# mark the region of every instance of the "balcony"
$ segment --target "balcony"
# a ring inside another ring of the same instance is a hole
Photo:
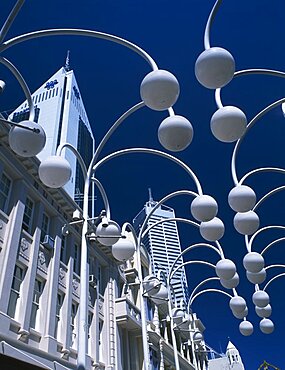
[[[129,330],[141,330],[141,316],[140,311],[128,298],[124,297],[116,299],[115,303],[116,321],[120,326]]]

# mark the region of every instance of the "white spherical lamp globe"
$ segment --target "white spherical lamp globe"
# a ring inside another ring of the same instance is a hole
[[[175,324],[179,324],[182,323],[182,322],[184,318],[184,311],[182,309],[178,308],[174,308],[173,310],[172,308],[172,317],[173,321]]]
[[[216,273],[219,278],[225,280],[229,280],[233,278],[235,276],[236,272],[236,267],[233,261],[232,261],[228,259],[222,259],[218,261],[215,268]]]
[[[251,235],[257,231],[260,223],[258,215],[253,211],[247,211],[249,212],[240,213],[240,212],[235,215],[234,220],[234,226],[237,231],[241,234],[246,235]]]
[[[252,190],[249,186],[243,185],[238,185],[233,188],[230,192],[228,196],[228,202],[230,206],[234,211],[239,212],[247,212],[251,210],[255,205],[256,201],[256,195],[253,189]]]
[[[173,115],[175,116],[170,116],[163,120],[160,125],[158,129],[158,138],[161,145],[166,149],[170,151],[177,152],[181,151],[185,149],[189,146],[192,141],[193,137],[193,128],[191,123],[187,119],[183,117],[178,115]]]
[[[107,246],[111,246],[118,242],[121,236],[121,229],[120,227],[115,221],[109,220],[107,225],[103,222],[102,222],[97,226],[96,231],[96,236],[98,241],[103,245]]]
[[[240,333],[244,336],[250,336],[253,332],[253,324],[252,326],[251,322],[245,320],[240,323],[239,328]]]
[[[212,197],[208,195],[200,195],[195,198],[194,199],[191,204],[191,212],[194,218],[199,221],[204,222],[206,222],[212,220],[217,214],[218,210],[218,206],[216,200]]]
[[[261,271],[264,267],[265,261],[264,263],[264,259],[262,255],[256,252],[249,252],[244,256],[243,261],[244,268],[249,272],[252,273],[257,273]],[[264,273],[266,274],[265,270]]]
[[[36,155],[44,148],[46,141],[46,136],[44,131],[42,127],[38,124],[32,121],[26,120],[19,123],[24,126],[25,126],[38,131],[38,132],[31,131],[21,127],[14,126],[10,129],[9,134],[9,144],[12,150],[17,154],[23,157],[32,157]]]
[[[174,75],[167,71],[163,70],[156,70],[151,72],[146,75],[141,83],[140,90],[141,97],[145,104],[150,108],[157,111],[162,111],[167,109],[173,106],[178,98],[180,90],[178,81]]]
[[[64,158],[60,156],[50,156],[46,159],[42,161],[39,167],[38,174],[39,172],[39,177],[43,184],[51,188],[59,188],[63,186],[70,180],[72,172],[71,167],[68,161]]]
[[[232,311],[232,312],[235,318],[236,317],[238,319],[243,319],[247,317],[248,313],[248,309],[246,306],[245,310],[241,311],[242,312],[238,312]]]
[[[261,329],[262,333],[267,334],[271,334],[274,330],[274,323],[269,319],[265,318],[261,320],[259,325],[260,327],[260,331]]]
[[[266,307],[269,304],[270,300],[269,296],[266,292],[262,290],[259,290],[255,292],[252,297],[252,300],[255,305],[256,306],[262,308]]]
[[[144,292],[150,296],[157,294],[160,289],[161,285],[161,283],[157,277],[153,275],[149,275],[145,277],[143,281]]]
[[[211,89],[215,89],[220,88],[228,84],[232,79],[234,75],[235,69],[235,62],[233,56],[226,50],[222,48],[218,47],[212,47],[202,52],[197,59],[195,65],[195,74],[198,81],[205,87]]]
[[[232,297],[229,304],[232,311],[236,313],[240,313],[244,311],[245,311],[246,307],[247,307],[246,302],[243,297],[239,296],[235,296],[233,297]]]
[[[220,278],[220,281],[221,285],[227,289],[233,289],[237,287],[239,283],[239,276],[236,272],[235,275],[230,279],[224,279]]]
[[[261,284],[265,281],[266,277],[266,271],[267,270],[263,269],[262,270],[256,273],[254,273],[247,271],[246,272],[247,279],[253,284]]]
[[[272,308],[270,304],[268,304],[268,305],[264,307],[260,307],[256,306],[255,309],[257,315],[262,318],[267,318],[271,316],[272,312]]]
[[[193,339],[194,343],[199,343],[204,340],[203,334],[199,331],[196,331],[193,335]]]
[[[167,303],[168,297],[168,291],[166,287],[162,284],[161,284],[158,292],[152,295],[151,296],[151,300],[157,305],[159,305]]]
[[[116,243],[112,245],[112,254],[116,260],[117,259],[119,261],[126,261],[130,259],[134,254],[136,249],[134,243],[126,238],[120,238]]]
[[[245,115],[239,108],[232,106],[224,106],[226,107],[219,108],[213,115],[210,122],[211,131],[215,138],[222,142],[230,143],[240,139],[245,132],[247,123],[247,119]]]
[[[206,222],[202,222],[199,227],[200,233],[203,238],[208,241],[216,241],[222,238],[223,235],[225,230],[223,222],[219,219],[219,218],[215,217],[211,220]]]

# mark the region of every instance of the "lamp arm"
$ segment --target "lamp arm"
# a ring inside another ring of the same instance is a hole
[[[18,0],[7,18],[0,32],[0,43],[2,43],[2,42],[9,30],[16,17],[19,12],[25,1],[26,0]]]
[[[198,194],[191,192],[191,194],[202,195],[203,193],[202,188],[198,179],[194,173],[184,162],[173,156],[169,154],[155,149],[147,148],[130,148],[126,149],[123,149],[112,153],[106,156],[95,164],[92,171],[96,171],[103,164],[114,158],[127,154],[135,154],[139,153],[150,154],[156,155],[167,159],[177,164],[184,169],[187,173],[193,180],[195,183],[198,193]],[[183,191],[188,193],[190,192],[188,191]]]
[[[251,237],[248,244],[249,244],[249,250],[247,251],[251,252],[252,248],[252,243],[253,245],[254,240],[261,232],[266,231],[272,229],[276,229],[285,230],[285,226],[279,225],[268,225],[270,226],[266,226],[262,228],[261,228],[254,233]]]
[[[252,175],[259,173],[266,172],[275,172],[283,174],[285,174],[285,169],[276,167],[263,167],[255,169],[251,171],[250,171],[244,175],[241,179],[238,184],[241,185],[243,184],[246,179]]]
[[[285,241],[285,237],[283,237],[278,239],[277,239],[270,243],[262,250],[260,254],[262,255],[274,245],[280,242],[281,242]]]
[[[16,79],[20,85],[24,93],[28,103],[29,109],[29,119],[30,121],[34,121],[35,117],[35,113],[34,106],[29,88],[21,74],[18,70],[10,61],[3,57],[0,57],[0,63],[4,65],[9,69]]]
[[[95,152],[89,167],[91,169],[95,164],[102,150],[106,143],[114,132],[123,121],[133,113],[139,109],[145,106],[145,102],[140,102],[132,107],[120,116],[107,132],[99,144]]]
[[[285,275],[285,273],[281,273],[277,275],[270,279],[265,286],[264,285],[263,291],[267,291],[266,290],[271,283],[275,280],[281,277],[284,277]],[[283,267],[285,267],[284,265]]]
[[[278,187],[270,191],[261,198],[256,204],[253,209],[254,212],[267,198],[268,198],[272,196],[277,193],[285,190],[285,186],[281,186],[279,187]],[[283,173],[285,173],[285,170],[282,170]],[[277,172],[276,170],[275,172]]]
[[[0,53],[15,45],[29,40],[42,37],[53,36],[65,35],[80,36],[86,36],[93,37],[110,41],[124,46],[130,49],[135,52],[139,55],[146,60],[153,70],[157,70],[158,68],[155,62],[149,54],[138,46],[124,39],[117,36],[93,30],[78,29],[66,28],[61,28],[57,29],[40,30],[24,34],[21,35],[8,40],[0,46]]]
[[[235,71],[233,78],[242,76],[254,74],[253,75],[259,74],[285,78],[285,72],[275,70],[267,69],[247,69],[245,70]],[[223,104],[221,98],[221,88],[217,88],[215,91],[215,98],[216,104],[218,108],[222,108],[223,106]]]
[[[209,49],[211,47],[210,44],[210,33],[212,24],[215,18],[217,12],[222,2],[222,0],[217,0],[214,5],[208,18],[207,23],[205,28],[204,37],[204,47],[205,49]]]
[[[230,298],[233,298],[233,296],[226,292],[222,290],[218,289],[207,289],[203,290],[199,292],[194,296],[190,302],[190,307],[193,304],[194,300],[200,296],[201,295],[205,293],[211,292],[215,292],[223,294]]]
[[[129,229],[130,230],[135,240],[136,246],[138,245],[138,240],[135,229],[134,228],[132,224],[128,222],[125,222],[122,226],[122,232],[123,236],[127,229]]]
[[[269,105],[257,114],[249,123],[246,128],[246,130],[243,136],[237,141],[233,151],[231,163],[231,172],[233,181],[235,185],[238,185],[239,183],[237,176],[236,169],[236,159],[238,152],[240,146],[244,137],[245,137],[247,133],[254,125],[254,124],[268,112],[274,108],[280,105],[285,102],[285,98],[281,98],[283,99],[278,100],[273,103]]]
[[[59,156],[61,155],[64,148],[67,148],[71,150],[76,157],[78,161],[82,171],[84,179],[86,179],[87,175],[87,170],[86,166],[82,157],[78,151],[72,144],[68,143],[63,143],[58,146],[56,151],[56,155]]]
[[[210,244],[206,243],[198,243],[190,246],[183,250],[175,260],[171,266],[168,276],[169,276],[169,284],[173,275],[172,273],[176,264],[183,255],[187,253],[192,249],[204,247],[212,249],[216,252],[218,253],[221,258],[224,258],[224,254],[217,248]]]
[[[210,281],[221,280],[217,277],[210,277],[205,279],[197,285],[196,286],[192,291],[192,292],[189,298],[187,305],[187,312],[190,313],[190,303],[193,297],[199,288],[205,284]]]
[[[110,207],[107,195],[104,188],[102,184],[97,178],[93,177],[90,179],[95,183],[100,193],[103,200],[104,205],[106,212],[106,216],[109,221],[111,218],[111,214]]]
[[[215,265],[209,262],[201,260],[195,260],[191,261],[188,261],[184,262],[174,269],[171,274],[170,273],[168,279],[170,282],[172,278],[179,269],[185,266],[192,264],[201,264],[206,265],[215,269]]]

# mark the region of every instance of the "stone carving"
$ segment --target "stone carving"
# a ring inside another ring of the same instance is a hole
[[[74,290],[76,291],[78,288],[79,284],[77,280],[75,279],[73,279],[72,284]]]
[[[59,272],[59,276],[60,280],[63,280],[65,276],[65,272],[63,268],[61,267],[60,266]]]
[[[21,248],[21,249],[24,253],[29,247],[28,241],[23,237],[21,240],[20,244]]]
[[[46,259],[45,254],[41,251],[40,251],[38,256],[38,260],[42,266],[43,265],[44,265],[46,261]]]

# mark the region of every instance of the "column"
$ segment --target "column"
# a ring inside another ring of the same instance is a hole
[[[30,248],[29,260],[29,264],[22,286],[22,293],[20,297],[20,305],[21,309],[19,312],[19,322],[21,323],[21,327],[19,331],[19,339],[26,340],[27,335],[29,334],[31,313],[33,300],[34,289],[34,285],[37,272],[38,258],[40,241],[41,231],[42,217],[44,208],[41,202],[38,202],[36,205],[34,215],[34,220],[35,230],[33,236],[33,240],[32,244]]]
[[[14,270],[16,261],[17,261],[18,249],[22,228],[22,223],[25,206],[26,196],[26,187],[23,180],[14,181],[11,198],[11,202],[14,206],[11,211],[5,237],[5,243],[6,247],[2,250],[3,258],[0,280],[0,301],[1,329],[3,331],[4,317],[2,313],[6,314],[8,308],[9,298],[13,277]],[[9,330],[8,326],[7,330]]]
[[[41,318],[41,322],[43,322],[43,335],[41,339],[40,348],[47,352],[55,353],[57,349],[57,341],[55,337],[54,338],[55,333],[56,313],[57,299],[58,285],[60,262],[61,246],[61,223],[59,217],[54,217],[51,221],[51,231],[52,235],[55,235],[55,240],[53,254],[49,265],[46,286],[43,293],[42,300],[43,307],[45,307],[45,311],[42,314]]]

